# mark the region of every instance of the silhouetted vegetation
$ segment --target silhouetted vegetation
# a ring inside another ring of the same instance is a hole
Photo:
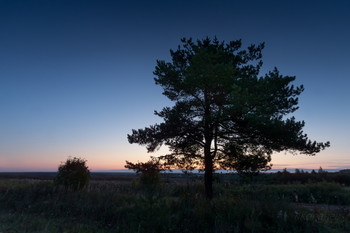
[[[145,233],[162,232],[203,232],[212,233],[235,232],[240,233],[263,232],[292,232],[296,233],[309,232],[350,232],[350,193],[349,186],[324,181],[320,182],[307,182],[303,184],[297,181],[286,184],[277,184],[282,173],[258,175],[254,183],[241,184],[239,176],[230,174],[217,174],[220,178],[220,183],[214,183],[216,194],[209,203],[206,199],[201,177],[197,179],[171,179],[157,186],[157,192],[150,194],[130,183],[114,181],[92,181],[84,191],[78,192],[67,192],[61,189],[57,189],[53,181],[4,179],[0,179],[0,232],[46,232],[87,233],[91,232],[108,233],[141,232]],[[297,173],[285,173],[293,177]],[[312,174],[300,171],[300,174]],[[273,185],[272,180],[278,180]],[[331,174],[326,172],[326,177]]]
[[[152,186],[156,186],[160,184],[160,173],[161,171],[165,171],[166,169],[163,164],[161,164],[158,158],[152,157],[151,158],[151,159],[145,163],[141,162],[134,163],[127,161],[126,162],[125,168],[127,168],[133,170],[137,173],[141,173],[140,179],[140,183],[144,185]]]
[[[317,171],[313,170],[314,171],[309,172],[297,169],[296,169],[294,173],[289,172],[285,170],[281,172],[277,172],[276,174],[271,174],[271,179],[273,178],[275,182],[286,184],[300,183],[301,184],[311,183],[324,182],[329,182],[341,184],[350,186],[350,174],[348,174],[341,172],[332,173],[325,171],[321,168]]]
[[[292,86],[295,77],[289,76],[282,76],[276,68],[261,77],[260,70],[262,66],[262,51],[265,44],[251,45],[246,50],[241,49],[242,45],[241,40],[233,41],[227,43],[207,38],[195,42],[191,39],[182,39],[182,43],[177,50],[170,50],[172,62],[158,61],[154,72],[156,84],[161,86],[164,90],[163,94],[175,104],[171,107],[165,107],[159,112],[155,110],[155,114],[163,119],[163,123],[152,125],[143,129],[135,130],[128,137],[129,142],[147,146],[148,152],[152,152],[163,145],[168,146],[171,153],[160,157],[166,164],[170,164],[177,168],[203,168],[205,173],[204,178],[206,194],[208,198],[212,198],[213,194],[212,186],[214,168],[236,169],[240,173],[257,173],[262,170],[267,170],[271,168],[271,155],[274,151],[293,150],[309,155],[313,155],[329,146],[329,142],[323,143],[309,140],[303,129],[305,123],[294,118],[289,115],[298,109],[298,97],[304,90],[303,86]]]
[[[79,158],[73,157],[75,158],[69,158],[63,163],[59,166],[57,175],[55,179],[55,184],[58,185],[62,185],[66,188],[64,189],[80,190],[87,186],[89,182],[90,178],[90,172],[86,164],[86,160]]]

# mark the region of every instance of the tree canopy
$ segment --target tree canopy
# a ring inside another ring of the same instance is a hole
[[[65,162],[60,164],[58,168],[58,172],[54,182],[58,185],[63,185],[66,189],[71,188],[74,190],[80,190],[87,186],[91,177],[89,168],[86,164],[87,161],[84,159],[75,157],[73,158],[68,158]]]
[[[298,109],[298,97],[304,90],[303,85],[295,86],[290,84],[295,80],[295,76],[282,76],[277,68],[260,77],[260,70],[262,66],[262,51],[265,44],[251,45],[246,49],[241,49],[242,45],[241,40],[231,41],[227,43],[214,39],[207,38],[195,41],[183,38],[181,45],[175,50],[170,50],[172,62],[158,60],[154,71],[155,83],[163,88],[165,96],[175,103],[172,107],[165,107],[160,111],[154,113],[163,119],[162,123],[152,125],[143,129],[132,130],[132,134],[128,135],[129,142],[146,146],[148,152],[153,152],[165,144],[169,149],[170,153],[161,157],[166,163],[181,168],[203,168],[205,172],[205,185],[207,198],[211,198],[213,194],[212,187],[212,177],[215,168],[235,169],[239,171],[255,171],[271,169],[271,153],[285,150],[294,151],[309,155],[314,155],[329,146],[329,142],[323,143],[310,140],[303,131],[304,121],[298,121],[290,114]]]

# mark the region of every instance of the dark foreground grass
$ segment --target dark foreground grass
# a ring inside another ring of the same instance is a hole
[[[91,183],[88,189],[80,192],[71,192],[55,187],[51,181],[7,180],[0,180],[0,232],[65,232],[69,233],[104,232],[218,232],[350,232],[350,212],[347,206],[350,205],[350,192],[348,188],[340,185],[328,183],[277,185],[240,185],[228,183],[215,184],[216,195],[212,201],[207,201],[203,195],[202,183],[196,181],[176,183],[172,182],[163,184],[157,187],[146,187],[141,185],[111,181],[96,181]],[[325,206],[332,205],[332,209]]]

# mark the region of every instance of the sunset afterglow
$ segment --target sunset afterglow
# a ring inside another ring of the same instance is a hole
[[[169,49],[176,49],[183,37],[202,38],[215,36],[224,41],[242,39],[244,49],[252,43],[264,42],[262,75],[276,67],[285,75],[296,76],[295,86],[302,84],[306,87],[299,100],[300,109],[295,112],[296,119],[305,121],[305,131],[312,140],[331,143],[331,147],[314,156],[285,153],[274,154],[272,158],[273,169],[294,168],[309,169],[350,169],[349,145],[350,93],[350,67],[348,63],[350,33],[348,29],[350,4],[346,1],[330,2],[292,1],[288,3],[277,1],[207,1],[199,2],[178,1],[167,4],[162,1],[143,2],[109,1],[24,1],[15,0],[0,2],[0,100],[1,104],[0,125],[0,171],[56,171],[59,164],[70,156],[85,158],[90,169],[94,171],[123,169],[126,161],[146,161],[149,157],[162,155],[168,151],[165,147],[153,154],[147,153],[146,147],[128,143],[127,136],[134,129],[144,128],[161,120],[152,113],[172,104],[162,94],[162,89],[155,85],[153,72],[157,59],[169,61]]]

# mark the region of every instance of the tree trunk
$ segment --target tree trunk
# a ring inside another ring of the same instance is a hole
[[[204,91],[204,101],[205,105],[204,114],[204,137],[205,141],[204,148],[204,161],[205,171],[204,178],[205,186],[206,198],[208,199],[212,199],[213,197],[213,189],[212,185],[213,181],[213,162],[211,152],[211,145],[213,138],[211,124],[211,114],[210,103],[207,88]]]
[[[208,199],[212,199],[213,197],[213,162],[211,156],[210,149],[210,145],[208,146],[206,146],[204,151],[205,161],[205,172],[204,176],[205,188],[206,198]]]

